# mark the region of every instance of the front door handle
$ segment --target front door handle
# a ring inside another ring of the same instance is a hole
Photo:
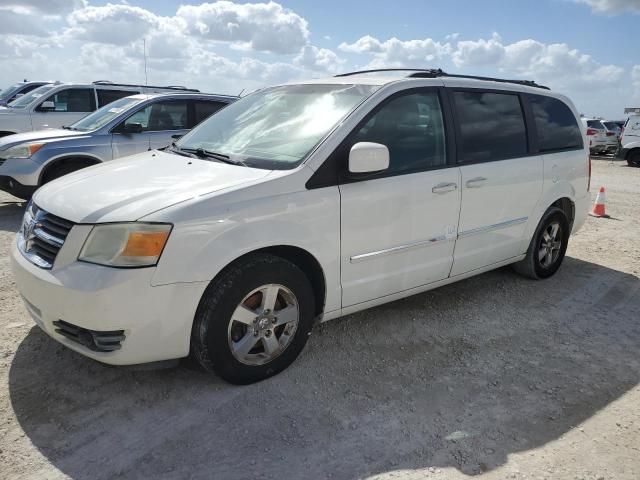
[[[467,188],[478,188],[482,186],[487,179],[484,177],[476,177],[469,180],[465,184]]]
[[[442,194],[457,190],[457,184],[455,183],[441,183],[436,185],[432,187],[432,192],[436,194]]]

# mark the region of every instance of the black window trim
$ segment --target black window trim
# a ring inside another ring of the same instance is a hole
[[[430,86],[428,87],[417,87],[401,90],[386,97],[368,112],[365,116],[347,135],[326,159],[306,183],[306,188],[311,189],[331,187],[343,184],[353,183],[397,176],[413,174],[455,167],[455,158],[456,146],[449,102],[445,87]],[[384,170],[378,173],[358,174],[348,174],[346,167],[347,152],[345,150],[355,134],[375,115],[388,103],[400,97],[418,93],[437,93],[443,118],[443,124],[445,140],[445,163],[441,165],[394,172]]]
[[[584,140],[581,132],[580,137],[580,145],[565,148],[541,149],[539,145],[539,140],[537,128],[533,114],[533,109],[530,101],[535,97],[550,98],[562,103],[568,108],[576,122],[576,126],[580,132],[580,124],[580,120],[575,118],[575,116],[571,108],[565,102],[558,98],[552,96],[528,93],[524,93],[522,97],[525,106],[531,119],[529,125],[533,126],[530,130],[532,139],[532,154],[539,155],[547,155],[557,153],[584,150]]]
[[[456,141],[458,148],[456,154],[462,151],[459,141],[461,134],[460,122],[456,110],[453,95],[458,92],[483,93],[488,93],[509,95],[516,96],[519,101],[523,117],[527,142],[526,153],[522,155],[516,155],[504,157],[493,158],[485,160],[464,161],[460,156],[456,156],[456,166],[463,166],[484,163],[489,163],[528,157],[540,154],[534,151],[537,146],[537,141],[532,133],[533,118],[530,106],[523,97],[524,93],[513,90],[509,90],[478,88],[454,87],[448,87],[450,100],[450,107],[455,127]]]

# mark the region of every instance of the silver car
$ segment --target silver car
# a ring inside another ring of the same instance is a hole
[[[177,93],[173,94],[139,94],[119,99],[101,108],[73,124],[62,129],[53,129],[10,135],[0,139],[0,189],[22,199],[28,199],[38,187],[54,179],[76,170],[117,158],[164,147],[221,108],[234,101],[237,97],[218,95]]]

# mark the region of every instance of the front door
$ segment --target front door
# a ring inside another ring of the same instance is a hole
[[[343,292],[343,308],[447,278],[451,269],[460,204],[460,168],[448,166],[445,133],[440,97],[437,89],[421,89],[394,95],[373,111],[348,138],[342,150],[348,152],[352,145],[359,142],[374,142],[386,145],[390,153],[390,165],[387,171],[369,177],[345,176],[340,184],[341,206],[341,276]]]
[[[523,111],[518,94],[473,90],[451,92],[458,122],[458,159],[461,171],[462,201],[452,276],[464,273],[500,262],[522,254],[524,234],[531,215],[542,193],[543,181],[543,160],[541,155],[528,155],[528,144]]]

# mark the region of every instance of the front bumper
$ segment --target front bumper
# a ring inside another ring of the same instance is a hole
[[[7,192],[12,195],[23,199],[27,199],[31,198],[31,197],[38,187],[36,186],[24,185],[19,182],[15,179],[13,177],[0,175],[0,190]]]
[[[104,363],[116,365],[128,365],[180,358],[188,355],[191,327],[197,306],[206,286],[206,282],[174,284],[152,287],[150,282],[155,268],[129,269],[115,269],[76,261],[51,270],[41,269],[29,262],[20,252],[14,241],[10,253],[11,263],[16,283],[28,311],[36,323],[50,336],[74,351]],[[124,338],[118,350],[105,352],[93,350],[86,345],[58,332],[60,320],[83,329],[100,332],[123,331]]]

